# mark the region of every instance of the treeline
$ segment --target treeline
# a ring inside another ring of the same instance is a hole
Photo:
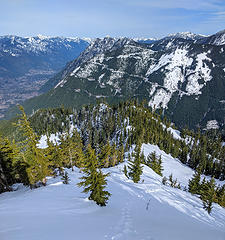
[[[212,133],[201,134],[199,130],[196,134],[186,129],[182,131],[180,139],[175,139],[173,135],[169,129],[171,125],[170,121],[161,115],[152,111],[146,106],[145,102],[139,103],[136,100],[124,102],[110,106],[105,103],[101,103],[95,106],[89,105],[84,107],[79,110],[71,109],[66,109],[62,107],[54,109],[43,109],[36,111],[28,120],[22,108],[22,114],[14,127],[13,141],[10,142],[7,138],[1,138],[0,147],[1,164],[0,162],[1,186],[0,191],[7,191],[12,183],[19,182],[35,187],[40,183],[46,185],[46,176],[52,175],[63,174],[63,167],[73,168],[73,166],[84,168],[87,154],[86,153],[88,147],[94,150],[98,164],[98,169],[105,167],[105,168],[114,166],[124,160],[124,153],[131,149],[133,145],[139,146],[143,143],[148,143],[158,145],[160,149],[178,159],[183,163],[188,165],[200,173],[212,176],[221,180],[225,180],[225,148],[221,143],[221,138]],[[159,175],[161,171],[160,166],[160,160],[153,155],[146,159],[145,158],[144,163],[154,169]],[[36,148],[41,135],[46,135],[48,148],[44,149]],[[56,132],[60,137],[58,144],[52,144],[49,135]]]
[[[118,147],[123,145],[126,152],[131,146],[139,141],[143,143],[149,143],[157,145],[163,150],[174,157],[179,158],[181,162],[196,170],[197,168],[201,168],[201,174],[209,175],[221,180],[225,180],[225,146],[221,145],[222,140],[220,136],[212,131],[203,133],[199,131],[196,133],[187,129],[181,130],[181,139],[175,139],[172,134],[168,129],[171,125],[170,121],[161,115],[151,111],[148,107],[145,107],[145,103],[139,103],[135,101],[124,102],[114,106],[108,106],[105,103],[94,106],[90,105],[78,110],[60,108],[54,109],[46,109],[37,111],[30,119],[31,125],[39,135],[50,133],[61,133],[69,130],[73,126],[79,129],[82,141],[85,146],[89,143],[98,153],[101,146],[106,145],[107,142]]]

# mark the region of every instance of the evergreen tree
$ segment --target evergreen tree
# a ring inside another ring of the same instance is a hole
[[[169,176],[169,180],[170,184],[171,187],[175,187],[177,182],[177,181],[173,179],[173,177],[172,172]]]
[[[15,157],[15,153],[13,148],[8,139],[4,138],[3,139],[0,135],[0,193],[5,191],[9,191],[10,189],[10,185],[14,183],[14,179],[12,169],[12,165]]]
[[[56,177],[58,173],[61,174],[63,173],[63,159],[61,155],[60,154],[60,149],[58,144],[54,144],[51,140],[50,142],[48,135],[47,137],[47,144],[48,146],[44,151],[45,156],[51,164],[51,168],[54,173],[54,174]]]
[[[188,191],[193,194],[199,194],[200,189],[200,185],[201,175],[199,170],[195,172],[192,179],[190,180],[189,181],[188,187]]]
[[[179,158],[182,163],[185,164],[187,163],[188,149],[187,145],[186,145],[185,141],[182,141],[181,144],[181,150]]]
[[[14,154],[14,157],[12,163],[12,169],[13,175],[15,179],[16,182],[24,183],[23,184],[28,186],[29,184],[29,180],[28,175],[26,170],[29,166],[27,162],[26,163],[25,155],[24,151],[20,151],[20,149],[15,143],[15,141],[13,141],[12,146]]]
[[[152,168],[153,172],[154,171],[161,176],[162,176],[162,169],[163,171],[162,164],[162,160],[160,155],[160,159],[159,157],[158,159],[155,152],[150,153],[147,157],[146,162],[145,160],[145,164],[151,168]]]
[[[111,146],[110,159],[110,167],[112,167],[116,165],[118,161],[118,157],[117,159],[118,156],[117,153],[116,146],[114,143],[112,147]]]
[[[222,187],[218,187],[216,190],[217,203],[223,207],[225,207],[225,183]]]
[[[38,137],[31,127],[27,117],[22,106],[19,106],[20,109],[22,113],[18,125],[26,138],[26,140],[22,142],[22,145],[24,153],[24,159],[26,163],[28,166],[26,170],[28,176],[30,187],[36,187],[38,182],[40,182],[44,185],[46,185],[46,176],[51,175],[51,171],[49,167],[50,165],[49,161],[45,158],[44,154],[42,149],[37,148],[38,142]]]
[[[89,200],[91,200],[95,201],[98,205],[103,206],[107,204],[108,199],[111,194],[103,189],[106,187],[107,182],[106,181],[106,177],[110,174],[103,174],[101,170],[98,169],[99,164],[94,150],[92,148],[90,144],[87,146],[86,153],[86,157],[84,166],[82,169],[84,176],[80,178],[82,181],[77,185],[80,187],[84,186],[84,188],[83,192],[86,193],[90,192]]]
[[[67,172],[65,172],[62,177],[61,179],[64,185],[65,184],[69,184],[70,179]]]
[[[142,174],[143,169],[143,165],[142,167],[141,164],[143,161],[143,159],[141,157],[141,148],[140,144],[137,144],[134,151],[132,155],[133,159],[131,159],[130,158],[128,167],[129,171],[129,176],[133,181],[134,183],[138,183]]]
[[[124,161],[124,148],[125,147],[121,146],[120,147],[117,151],[117,158],[119,163],[125,162]]]
[[[60,154],[60,158],[63,159],[63,164],[64,166],[72,168],[72,171],[74,171],[74,166],[81,167],[82,167],[84,159],[83,148],[82,150],[83,146],[79,133],[76,131],[78,130],[74,130],[72,135],[71,137],[69,132],[61,136]]]
[[[102,148],[101,146],[101,151],[99,155],[99,157],[100,167],[104,167],[106,168],[110,166],[110,161],[111,147],[109,141],[107,141],[106,146],[105,144]]]
[[[215,182],[214,178],[210,178],[212,179],[203,186],[205,187],[201,189],[201,198],[203,203],[203,207],[210,215],[212,208],[212,203],[215,202],[216,197],[215,186]]]

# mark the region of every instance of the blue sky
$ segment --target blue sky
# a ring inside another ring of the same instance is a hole
[[[114,36],[141,37],[154,37],[159,38],[171,33],[191,31],[191,32],[209,35],[221,30],[225,29],[225,0],[78,0],[0,0],[0,35],[12,34],[22,36],[34,36],[38,34],[54,36],[102,37],[107,35]]]

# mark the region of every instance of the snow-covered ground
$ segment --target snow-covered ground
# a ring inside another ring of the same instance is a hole
[[[39,148],[44,149],[48,147],[47,141],[47,137],[46,135],[42,135],[37,146]],[[55,144],[59,144],[60,142],[60,138],[59,134],[51,134],[49,137],[49,141],[50,141]]]
[[[69,176],[71,180],[69,185],[64,185],[59,177],[55,178],[49,178],[47,186],[32,190],[19,185],[17,191],[0,194],[0,240],[56,240],[60,239],[93,240],[114,240],[118,239],[129,240],[225,240],[225,209],[216,204],[213,205],[213,209],[210,216],[203,208],[200,199],[184,191],[165,186],[161,182],[161,177],[145,166],[140,183],[135,184],[124,176],[122,172],[124,163],[112,168],[103,170],[110,173],[107,189],[112,195],[106,207],[99,207],[94,202],[87,199],[87,195],[80,192],[83,190],[75,185],[79,182],[80,173],[77,167],[74,172],[68,170]],[[192,175],[192,170],[160,151],[156,146],[144,144],[143,148],[146,155],[153,150],[162,155],[164,173],[167,177],[171,172],[181,183],[185,185],[189,175]]]
[[[168,179],[171,174],[173,175],[173,179],[177,179],[183,188],[188,186],[189,178],[190,180],[195,172],[195,171],[179,161],[178,159],[174,159],[171,155],[166,153],[160,149],[157,145],[145,144],[142,145],[142,150],[146,158],[150,153],[155,152],[158,157],[161,156],[162,160],[163,174],[164,177],[165,175]],[[225,183],[225,179],[224,181],[220,181],[217,179],[215,179],[216,184],[221,186]],[[177,134],[177,138],[180,136],[178,131],[171,128],[173,132],[171,133],[176,134]],[[210,180],[209,176],[202,175],[200,179],[206,178],[206,180]]]

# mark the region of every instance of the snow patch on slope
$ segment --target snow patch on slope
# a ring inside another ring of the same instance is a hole
[[[176,92],[179,88],[179,83],[183,83],[185,79],[184,73],[186,68],[191,66],[193,59],[187,56],[188,52],[186,49],[176,49],[175,51],[168,55],[162,55],[157,64],[151,66],[147,72],[147,76],[158,70],[163,67],[164,67],[165,71],[165,76],[163,86],[164,89],[160,89],[155,92],[152,99],[150,100],[149,105],[152,107],[160,108],[158,107],[162,106],[163,108],[167,108],[168,103],[170,100],[174,92]]]
[[[219,126],[217,120],[211,120],[207,122],[206,127],[207,130],[212,129],[219,129]]]
[[[187,49],[176,49],[175,52],[166,55],[162,55],[158,62],[150,66],[147,72],[146,76],[148,77],[156,71],[160,69],[165,72],[165,76],[161,88],[156,88],[154,84],[150,91],[150,95],[151,99],[149,102],[149,106],[157,108],[162,107],[167,108],[170,100],[173,95],[173,93],[178,91],[180,96],[187,95],[197,95],[201,94],[201,90],[206,83],[212,79],[211,71],[206,62],[213,62],[208,56],[207,58],[207,53],[202,53],[197,55],[196,60],[196,65],[194,69],[190,70],[194,63],[193,58],[189,57]],[[187,81],[186,91],[181,91],[180,87],[185,81],[186,79]],[[202,80],[205,82],[200,84],[198,80]]]
[[[207,65],[205,61],[211,62],[212,61],[211,59],[207,57],[207,53],[202,53],[197,55],[197,64],[195,70],[188,71],[188,80],[186,88],[187,94],[188,95],[197,95],[201,94],[201,91],[200,91],[206,83],[212,79],[211,72],[210,68]],[[204,81],[204,83],[203,84],[199,84],[199,79],[203,79]]]
[[[43,149],[44,149],[48,147],[47,142],[47,137],[46,135],[42,135],[37,146],[38,148]],[[59,134],[51,134],[49,137],[49,141],[50,141],[55,144],[59,144],[60,142]]]

